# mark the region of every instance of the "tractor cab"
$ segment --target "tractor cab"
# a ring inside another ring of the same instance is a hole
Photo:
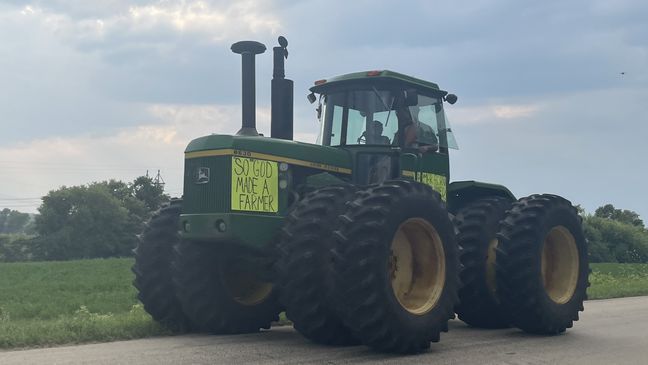
[[[455,103],[457,97],[439,89],[436,84],[390,71],[370,71],[344,75],[326,80],[318,80],[310,90],[309,100],[318,102],[317,112],[321,125],[318,144],[347,149],[355,156],[356,174],[354,181],[361,184],[376,183],[403,175],[403,165],[411,165],[405,172],[421,172],[421,161],[426,165],[433,160],[447,160],[441,165],[447,165],[448,148],[458,148],[444,111],[443,102]],[[445,171],[438,171],[446,176]]]
[[[391,71],[370,71],[343,75],[327,80],[318,80],[312,88],[311,100],[317,100],[314,94],[319,94],[318,116],[321,126],[318,143],[327,146],[350,146],[365,145],[410,148],[429,146],[429,150],[437,150],[446,154],[448,148],[457,148],[457,144],[450,128],[443,107],[444,100],[454,103],[457,97],[439,89],[436,84],[417,79]]]

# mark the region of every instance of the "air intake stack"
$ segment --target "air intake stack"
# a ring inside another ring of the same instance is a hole
[[[259,135],[256,129],[255,80],[255,55],[260,54],[265,52],[266,46],[261,43],[254,41],[240,41],[232,45],[231,49],[234,53],[241,54],[242,58],[242,127],[237,133],[237,135],[252,136],[257,136]]]
[[[279,47],[273,47],[273,78],[271,82],[271,137],[274,138],[289,140],[293,140],[293,81],[285,78],[285,71],[284,62],[288,55],[287,46],[289,42],[282,36],[278,37]]]

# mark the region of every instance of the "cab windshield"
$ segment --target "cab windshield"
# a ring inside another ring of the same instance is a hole
[[[322,124],[319,140],[321,144],[329,146],[360,145],[389,145],[405,147],[427,145],[435,145],[439,147],[456,149],[457,145],[444,112],[442,99],[419,94],[415,100],[405,105],[402,90],[381,90],[373,88],[368,90],[348,90],[326,94],[322,98]],[[411,125],[415,126],[416,136],[406,142],[400,131]]]

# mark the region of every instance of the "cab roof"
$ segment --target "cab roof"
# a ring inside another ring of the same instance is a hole
[[[332,89],[345,86],[352,83],[377,83],[386,84],[402,88],[414,88],[423,91],[431,91],[437,93],[441,92],[444,96],[447,92],[439,89],[437,84],[400,73],[388,70],[375,70],[373,71],[367,71],[345,74],[315,81],[315,86],[311,87],[310,91],[316,93],[324,93]]]

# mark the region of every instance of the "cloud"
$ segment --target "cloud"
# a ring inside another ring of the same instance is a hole
[[[0,3],[0,79],[6,87],[0,88],[0,144],[27,141],[31,139],[89,133],[104,134],[139,123],[147,115],[143,105],[156,104],[222,104],[239,102],[240,59],[229,51],[229,43],[242,37],[255,38],[260,35],[267,36],[281,28],[278,19],[265,3],[252,1],[222,2],[188,1],[160,1],[141,3],[114,1],[110,7],[98,6],[93,13],[87,5],[76,4],[89,11],[76,12],[70,4],[62,1],[44,2],[25,3],[18,2],[15,6]]]
[[[275,35],[281,28],[280,20],[261,2],[250,0],[216,3],[208,1],[186,0],[177,1],[157,1],[139,5],[121,1],[121,6],[110,13],[77,15],[44,5],[28,5],[5,12],[4,18],[11,20],[16,27],[32,25],[54,36],[61,42],[82,52],[97,53],[105,63],[125,65],[116,55],[147,55],[139,59],[140,63],[150,56],[171,57],[176,60],[187,60],[192,58],[190,54],[182,53],[186,48],[197,47],[213,47],[216,43],[219,48],[234,40],[262,35]]]
[[[534,105],[497,105],[493,107],[493,111],[494,115],[498,118],[505,119],[513,119],[526,118],[531,116],[535,114],[538,110],[538,106]]]
[[[88,14],[70,13],[68,8],[59,9],[43,3],[39,5],[26,5],[20,10],[20,14],[34,18],[47,26],[49,30],[61,36],[79,43],[101,43],[112,37],[118,37],[128,34],[128,40],[133,43],[144,41],[155,42],[168,35],[180,36],[191,34],[197,35],[205,40],[218,42],[236,37],[269,32],[275,34],[281,27],[279,20],[262,3],[250,0],[216,3],[208,1],[188,0],[178,1],[153,1],[139,5],[128,2],[116,2],[120,5],[111,12]]]
[[[539,103],[533,104],[503,104],[495,102],[490,102],[481,105],[464,107],[460,106],[456,106],[447,107],[448,111],[451,115],[450,119],[454,125],[469,125],[479,123],[493,124],[504,123],[520,123],[527,119],[532,117],[542,112],[543,107]]]

